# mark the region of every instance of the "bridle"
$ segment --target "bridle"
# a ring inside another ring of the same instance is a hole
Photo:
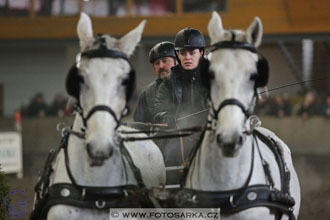
[[[249,135],[253,134],[254,128],[260,126],[260,119],[256,116],[252,116],[254,104],[257,97],[257,88],[254,89],[254,94],[247,108],[239,99],[233,98],[228,98],[222,101],[216,109],[210,93],[208,97],[210,109],[209,115],[211,119],[207,123],[208,125],[203,129],[203,133],[199,141],[195,146],[192,151],[188,160],[188,165],[185,169],[185,174],[182,180],[184,182],[191,164],[197,153],[198,149],[201,145],[204,136],[206,131],[210,131],[210,141],[214,141],[215,134],[218,121],[218,116],[220,112],[223,108],[227,106],[232,105],[239,107],[243,113],[245,117],[245,122],[250,118],[250,128],[246,128],[243,132],[244,135]],[[239,42],[235,41],[235,35],[232,31],[232,41],[224,41],[213,44],[210,48],[211,52],[222,49],[240,49],[247,50],[253,53],[257,53],[257,50],[255,46],[249,43],[245,42]],[[253,165],[251,165],[250,173],[253,169]],[[247,181],[248,183],[250,178],[249,177]],[[251,148],[254,149],[254,146]]]
[[[62,128],[62,135],[63,137],[59,148],[55,151],[51,152],[46,164],[44,172],[35,189],[37,193],[35,209],[31,215],[31,219],[38,219],[46,216],[50,207],[57,204],[62,204],[86,208],[93,208],[101,210],[109,210],[110,207],[134,207],[142,205],[148,207],[152,205],[144,194],[146,189],[139,169],[134,163],[128,151],[121,140],[120,147],[123,161],[124,157],[131,168],[136,181],[137,185],[132,184],[110,187],[99,187],[82,185],[78,184],[74,177],[70,168],[70,163],[68,151],[68,141],[71,134],[81,139],[85,139],[85,134],[88,120],[97,112],[101,111],[108,112],[114,119],[116,123],[116,131],[120,125],[121,118],[125,109],[122,110],[120,118],[117,116],[112,108],[106,105],[96,105],[88,111],[85,118],[83,109],[79,102],[78,96],[78,102],[75,106],[75,109],[82,119],[85,128],[82,128],[81,131],[74,131],[70,128]],[[134,70],[127,57],[124,53],[116,50],[112,50],[107,48],[105,39],[102,35],[98,35],[95,42],[100,44],[99,48],[81,53],[81,59],[106,58],[124,59],[129,63],[131,68],[130,77],[134,74]],[[57,156],[62,149],[64,150],[64,159],[66,171],[71,183],[62,183],[50,184],[49,177],[53,171],[52,164],[56,159]],[[79,81],[73,80],[76,83],[83,83],[83,79]],[[74,65],[76,73],[79,73],[79,69]],[[126,102],[129,95],[126,90]],[[134,78],[129,80],[133,83]]]
[[[208,97],[210,105],[210,115],[212,120],[211,123],[212,129],[215,129],[215,125],[217,124],[218,119],[218,115],[223,108],[229,105],[234,105],[240,108],[244,114],[245,116],[245,120],[246,120],[252,115],[254,103],[257,96],[257,91],[255,88],[254,93],[254,94],[250,103],[248,107],[246,108],[243,103],[239,100],[235,98],[230,98],[223,100],[217,108],[215,107],[214,102],[211,97],[211,95]],[[249,51],[253,53],[257,53],[257,50],[255,46],[249,43],[245,42],[239,42],[235,41],[235,35],[233,35],[233,37],[232,41],[225,41],[216,43],[211,46],[210,51],[213,52],[217,50],[224,49],[241,49]]]
[[[117,130],[120,125],[121,118],[122,118],[121,116],[118,118],[115,113],[112,109],[111,107],[104,105],[98,105],[94,106],[91,110],[89,110],[86,117],[84,116],[83,109],[80,105],[77,105],[76,104],[75,109],[82,119],[84,127],[87,128],[87,122],[91,117],[94,114],[99,111],[103,111],[107,112],[112,116],[116,123],[115,131],[116,130]],[[124,111],[125,110],[121,111],[124,112]]]
[[[81,54],[81,58],[89,59],[98,58],[109,58],[122,59],[128,62],[131,68],[132,68],[132,66],[127,56],[123,52],[116,50],[108,49],[106,45],[106,42],[104,37],[100,35],[99,34],[96,38],[96,42],[99,42],[100,44],[99,48],[97,49],[86,51]],[[97,105],[90,109],[85,118],[83,109],[79,103],[76,107],[77,112],[79,113],[83,121],[85,128],[87,128],[87,121],[91,118],[93,114],[99,111],[103,111],[107,112],[113,117],[116,122],[116,128],[115,126],[116,131],[119,126],[120,126],[120,122],[123,114],[122,114],[125,110],[124,108],[121,113],[121,116],[118,118],[112,108],[106,105]]]
[[[239,107],[242,111],[247,119],[248,118],[250,117],[252,113],[251,111],[251,107],[250,107],[246,109],[244,105],[237,99],[231,98],[233,99],[226,99],[223,101],[221,103],[217,109],[214,107],[214,103],[211,98],[209,98],[211,107],[212,114],[211,115],[212,119],[217,120],[218,120],[218,115],[222,109],[226,106],[231,105],[235,105]]]
[[[291,197],[289,188],[290,174],[286,166],[278,145],[271,137],[267,137],[253,128],[250,132],[244,132],[248,135],[252,135],[251,162],[249,174],[243,186],[239,189],[223,191],[207,191],[183,188],[180,193],[176,198],[177,207],[214,207],[220,207],[222,212],[226,214],[238,212],[250,208],[263,206],[275,208],[279,211],[276,215],[276,220],[280,219],[284,213],[288,215],[290,220],[294,220],[293,207],[295,203],[294,198]],[[215,132],[217,121],[218,123],[218,115],[225,106],[234,105],[241,109],[245,116],[245,120],[249,119],[253,122],[252,109],[257,95],[256,87],[250,104],[246,108],[242,102],[234,98],[228,98],[222,101],[216,109],[211,96],[209,96],[211,121],[207,122],[211,124],[211,134]],[[267,161],[263,159],[258,143],[257,138],[263,141],[270,149],[273,153],[279,166],[282,189],[278,190],[274,187],[274,182]],[[254,153],[256,147],[260,157],[266,178],[269,184],[257,184],[249,185],[254,167]],[[247,50],[253,53],[257,53],[256,49],[252,44],[246,43],[236,42],[234,36],[232,41],[220,42],[211,46],[211,51],[222,49],[242,49]],[[199,141],[195,146],[190,156],[188,166],[185,167],[182,182],[182,186],[187,178],[188,172],[194,158],[196,157],[198,149],[202,144],[203,139],[206,130],[205,129]],[[248,196],[254,194],[253,198]]]

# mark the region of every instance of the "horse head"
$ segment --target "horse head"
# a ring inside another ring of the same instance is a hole
[[[80,43],[81,53],[76,63],[71,69],[66,81],[66,86],[68,93],[76,99],[78,108],[84,125],[85,142],[90,161],[90,165],[102,165],[105,159],[109,158],[113,152],[119,152],[120,139],[117,133],[117,129],[120,124],[120,120],[126,105],[132,94],[135,82],[135,72],[128,59],[141,39],[141,37],[145,24],[144,20],[134,29],[121,38],[116,39],[107,35],[98,34],[94,38],[92,25],[90,17],[82,12],[77,27],[77,31]]]
[[[204,60],[202,65],[203,70],[203,81],[210,90],[211,116],[213,121],[217,144],[222,150],[224,156],[235,156],[243,143],[248,119],[254,108],[256,99],[256,88],[261,87],[266,85],[268,78],[268,65],[267,60],[258,53],[256,48],[261,44],[262,36],[262,22],[257,16],[252,23],[245,31],[241,30],[224,30],[220,16],[214,11],[212,17],[208,25],[208,30],[211,42],[211,48],[210,61]]]

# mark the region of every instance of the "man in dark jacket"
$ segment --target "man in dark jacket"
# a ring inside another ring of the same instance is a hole
[[[138,104],[133,118],[135,122],[153,123],[154,101],[159,87],[164,78],[167,76],[173,66],[176,65],[176,58],[174,50],[174,44],[170,42],[164,41],[166,42],[161,42],[157,44],[150,50],[149,57],[149,62],[153,65],[156,75],[157,73],[158,78],[147,87],[142,93],[139,98]]]
[[[203,36],[198,30],[188,27],[178,32],[175,38],[175,50],[179,63],[179,64],[172,68],[172,72],[166,77],[158,90],[155,102],[155,108],[154,121],[158,123],[166,123],[173,128],[184,128],[203,125],[207,122],[207,90],[202,86],[201,81],[199,65],[200,58],[202,60],[204,55],[205,41]],[[198,133],[184,138],[181,142],[179,138],[170,139],[166,145],[165,150],[165,162],[166,166],[180,165],[187,159],[193,147],[199,139],[201,133]]]

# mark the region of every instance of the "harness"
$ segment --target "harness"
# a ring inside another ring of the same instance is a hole
[[[68,139],[71,134],[83,139],[85,136],[85,129],[81,132],[68,129],[63,129],[62,133],[63,137],[59,147],[56,151],[51,151],[47,159],[43,172],[40,177],[38,182],[35,187],[36,196],[35,207],[31,214],[30,219],[46,219],[48,210],[54,205],[61,204],[84,208],[95,209],[107,211],[110,207],[153,207],[152,202],[148,199],[146,186],[143,182],[139,168],[134,163],[129,153],[121,140],[120,144],[121,154],[127,161],[133,172],[137,185],[126,185],[110,187],[98,187],[78,185],[72,173],[69,165],[68,144]],[[119,51],[108,49],[106,46],[106,39],[101,35],[97,35],[95,43],[100,45],[98,49],[86,51],[81,54],[82,58],[90,59],[97,58],[114,58],[123,59],[129,62],[127,56],[123,53]],[[50,176],[53,171],[52,165],[62,148],[64,152],[65,167],[71,183],[59,183],[50,185]],[[83,110],[79,102],[79,97],[76,97],[78,101],[78,105],[76,106],[76,110],[81,117],[84,125],[87,129],[87,122],[96,112],[101,111],[107,112],[113,117],[116,122],[116,130],[120,125],[121,116],[117,117],[115,113],[109,106],[103,105],[96,105],[89,111],[85,118]],[[71,82],[77,86],[73,86],[76,90],[68,93],[74,96],[79,94],[79,81],[75,78],[79,71],[75,65],[74,71],[68,74],[70,79],[68,84],[70,89]],[[130,78],[127,87],[132,87],[135,75],[133,69],[130,73]],[[127,102],[132,92],[127,92],[126,96]]]
[[[31,214],[30,219],[33,220],[46,219],[48,211],[52,206],[60,204],[73,206],[83,208],[97,209],[107,211],[110,207],[124,208],[153,207],[152,202],[148,199],[146,186],[144,185],[140,171],[135,165],[125,146],[121,142],[121,152],[124,158],[128,161],[138,185],[128,185],[109,187],[98,187],[78,185],[73,176],[69,166],[69,159],[67,149],[70,132],[65,132],[60,145],[56,151],[51,150],[48,157],[43,171],[35,187],[36,199],[34,209]],[[64,150],[66,170],[70,179],[71,183],[57,183],[50,186],[50,175],[54,172],[52,165],[62,148]]]
[[[211,130],[210,138],[213,142],[215,131],[218,120],[218,114],[226,105],[234,105],[240,108],[244,114],[247,120],[250,116],[252,112],[253,106],[257,93],[255,88],[254,95],[250,103],[247,107],[239,100],[232,98],[228,98],[222,101],[216,109],[210,96],[210,115],[212,120],[207,123],[211,126],[205,128],[201,137],[194,147],[189,158],[188,163],[184,170],[184,174],[181,183],[181,188],[170,193],[168,200],[159,201],[166,203],[167,206],[179,208],[193,207],[198,208],[220,208],[222,214],[229,214],[236,213],[240,211],[255,207],[268,207],[276,210],[275,220],[280,220],[284,214],[288,215],[290,220],[296,220],[292,210],[295,203],[294,199],[290,194],[290,173],[281,154],[280,149],[276,141],[270,136],[266,136],[255,129],[245,132],[253,137],[253,143],[251,155],[252,160],[248,177],[243,187],[234,190],[218,191],[207,191],[183,188],[190,167],[194,158],[195,158],[199,148],[205,135],[206,130]],[[265,143],[273,153],[277,162],[279,168],[281,181],[281,190],[274,188],[274,183],[268,163],[263,158],[258,145],[258,139]],[[261,184],[249,185],[253,173],[255,148],[257,148],[268,184]],[[234,32],[232,41],[220,42],[212,45],[211,51],[222,49],[241,49],[249,51],[253,53],[257,53],[256,48],[251,44],[243,42],[236,42]],[[262,74],[268,74],[267,72]]]
[[[276,141],[272,137],[268,137],[259,132],[258,130],[254,129],[252,134],[255,141],[253,143],[251,155],[252,155],[252,160],[248,177],[243,187],[234,190],[220,191],[206,191],[183,188],[184,181],[186,180],[189,169],[202,141],[204,134],[201,136],[200,140],[196,145],[190,157],[188,165],[185,168],[183,178],[181,182],[181,188],[172,192],[169,200],[165,203],[177,208],[183,208],[187,207],[194,208],[202,208],[219,207],[222,214],[231,214],[255,207],[267,207],[272,208],[278,211],[276,214],[276,220],[280,220],[283,214],[287,214],[289,216],[289,220],[295,220],[295,217],[293,213],[293,207],[295,204],[295,200],[290,194],[290,189],[289,185],[290,181],[290,173],[287,168]],[[281,190],[274,188],[274,182],[272,178],[268,163],[262,158],[258,144],[257,139],[259,139],[267,145],[274,155],[280,171],[281,183]],[[256,147],[258,151],[263,165],[266,178],[269,184],[261,184],[249,185],[252,175],[254,165],[254,152]]]

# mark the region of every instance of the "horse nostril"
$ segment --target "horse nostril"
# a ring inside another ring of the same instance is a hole
[[[91,147],[92,146],[88,143],[86,147],[87,147],[87,152],[90,157],[92,156]]]
[[[222,143],[221,142],[221,135],[219,133],[216,138],[218,144]]]
[[[109,156],[110,158],[113,154],[113,148],[110,148],[109,152]]]
[[[107,149],[109,150],[102,151],[104,150],[97,149],[93,149],[93,144],[89,143],[86,144],[87,152],[88,156],[91,158],[102,158],[104,159],[108,158],[112,156],[114,151],[113,147],[112,147],[109,145]]]
[[[241,136],[239,136],[239,142],[238,140],[239,145],[242,145],[243,141],[243,137]]]

